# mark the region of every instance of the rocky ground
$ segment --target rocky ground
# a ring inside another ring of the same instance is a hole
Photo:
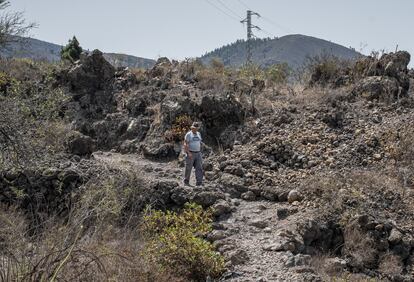
[[[31,195],[40,199],[38,205],[52,201],[44,211],[57,210],[63,215],[71,194],[95,175],[89,169],[95,164],[118,170],[140,172],[147,188],[144,203],[165,208],[176,209],[191,201],[214,209],[214,230],[207,237],[225,257],[227,270],[220,280],[225,281],[331,281],[338,278],[347,281],[368,281],[372,279],[387,281],[414,281],[414,162],[412,145],[414,114],[413,90],[408,87],[414,78],[407,68],[410,57],[406,52],[386,55],[380,59],[365,58],[352,67],[339,68],[335,75],[326,75],[323,68],[313,75],[310,85],[299,90],[282,88],[277,93],[260,82],[245,82],[200,78],[192,65],[160,59],[150,71],[134,74],[128,70],[116,70],[104,60],[100,52],[94,51],[75,65],[56,74],[58,85],[64,85],[69,99],[63,109],[72,129],[67,141],[68,159],[55,168],[39,169],[30,174],[3,172],[0,179],[0,201],[4,203],[16,202],[13,187],[23,187]],[[183,164],[181,153],[181,135],[188,125],[188,120],[197,120],[203,123],[201,131],[206,143],[204,168],[206,181],[203,187],[182,186]],[[19,203],[22,209],[32,209],[33,205],[30,199]],[[256,105],[251,105],[251,95],[256,96]],[[58,197],[49,191],[59,191]]]

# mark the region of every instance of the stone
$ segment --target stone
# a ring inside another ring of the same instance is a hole
[[[268,221],[260,219],[254,219],[254,220],[249,222],[249,225],[252,226],[257,227],[255,228],[263,229],[267,227],[268,227]]]
[[[272,231],[273,230],[269,227],[267,227],[262,230],[266,233],[271,233]]]
[[[265,251],[274,251],[278,252],[281,251],[285,251],[285,246],[284,248],[283,244],[278,242],[278,243],[269,244],[262,247],[264,248],[261,248]]]
[[[218,176],[219,175],[215,172],[211,171],[206,171],[205,174],[206,181],[207,180],[211,181],[217,178]]]
[[[84,156],[89,155],[94,151],[95,145],[94,140],[90,137],[78,132],[73,132],[69,137],[67,141],[67,146],[69,153],[80,156]]]
[[[245,173],[243,167],[239,165],[234,165],[236,166],[227,166],[224,168],[224,172],[227,173],[241,177],[243,177]]]
[[[229,261],[230,261],[231,265],[238,265],[245,264],[249,259],[247,252],[243,250],[239,249],[240,250],[235,250],[230,252],[227,256]]]
[[[248,201],[252,201],[256,200],[256,196],[252,191],[248,191],[244,193],[241,196],[242,199]]]
[[[212,162],[208,161],[206,161],[203,163],[203,167],[204,171],[213,171],[214,167]]]
[[[382,159],[382,158],[381,154],[374,154],[373,157],[376,161],[378,161]]]
[[[233,189],[241,194],[248,191],[248,188],[244,185],[243,180],[242,178],[238,177],[228,173],[223,173],[220,178],[220,182],[224,187],[225,188],[229,188]]]
[[[324,264],[324,266],[328,274],[335,275],[335,274],[343,272],[345,269],[346,271],[347,264],[345,260],[337,257],[333,257],[335,258],[329,258],[325,259]]]
[[[397,79],[391,77],[379,76],[373,76],[362,79],[355,87],[353,93],[361,96],[369,100],[374,100],[391,101],[395,100],[398,96],[399,92],[399,85]]]
[[[207,235],[207,239],[212,242],[220,240],[225,239],[227,236],[226,232],[223,230],[213,230]]]
[[[296,190],[291,190],[288,195],[288,202],[291,203],[295,202],[296,201],[301,201],[302,199],[300,192],[299,192]]]
[[[282,220],[288,217],[289,215],[289,210],[286,208],[280,208],[278,209],[277,210],[277,216],[279,220]]]
[[[280,191],[279,193],[278,191],[277,197],[280,202],[286,202],[288,201],[288,197],[289,191]]]
[[[227,201],[223,200],[220,200],[212,206],[213,211],[213,215],[217,217],[222,215],[227,214],[231,212],[231,207],[229,203]]]
[[[179,206],[183,206],[186,202],[188,202],[191,197],[192,189],[189,187],[180,186],[172,190],[171,196],[171,200],[176,204]]]
[[[395,245],[401,242],[403,238],[403,234],[398,230],[395,228],[393,228],[390,233],[388,240],[390,244]]]
[[[219,199],[223,199],[225,198],[223,194],[217,192],[205,191],[201,191],[203,192],[196,193],[193,198],[192,201],[203,206],[204,208],[209,207],[216,203]],[[222,204],[218,207],[221,211],[222,209],[224,204]]]

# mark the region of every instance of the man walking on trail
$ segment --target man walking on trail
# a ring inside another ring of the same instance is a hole
[[[185,136],[184,141],[184,150],[186,154],[185,165],[185,173],[184,184],[189,186],[190,177],[193,166],[195,168],[196,184],[197,186],[201,186],[203,182],[203,163],[201,151],[201,146],[202,140],[201,135],[198,131],[200,125],[196,122],[193,122],[191,129]]]

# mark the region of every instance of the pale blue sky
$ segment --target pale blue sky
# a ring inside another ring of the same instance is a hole
[[[394,50],[396,45],[414,54],[414,1],[410,0],[294,0],[287,1],[275,0],[99,0],[12,0],[11,10],[24,11],[29,21],[36,21],[40,27],[32,31],[32,37],[59,44],[65,44],[71,35],[76,35],[84,49],[99,49],[106,52],[120,52],[143,57],[154,58],[165,56],[177,59],[198,56],[215,48],[245,37],[245,28],[237,19],[245,16],[246,6],[261,14],[264,18],[254,19],[254,23],[268,32],[255,32],[258,37],[267,37],[269,33],[275,36],[297,33],[323,38],[368,53],[372,50]]]

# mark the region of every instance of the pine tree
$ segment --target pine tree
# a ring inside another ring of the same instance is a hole
[[[75,61],[79,60],[81,54],[83,50],[79,43],[79,42],[75,36],[73,36],[73,38],[69,40],[68,44],[64,47],[62,48],[61,53],[61,59],[63,60],[67,60],[71,62],[75,62]]]

